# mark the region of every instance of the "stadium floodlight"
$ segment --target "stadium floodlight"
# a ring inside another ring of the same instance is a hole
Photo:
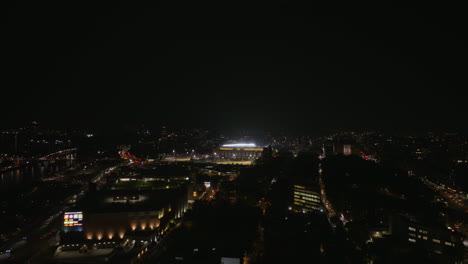
[[[223,147],[256,147],[256,144],[254,143],[236,143],[232,144],[224,144]]]

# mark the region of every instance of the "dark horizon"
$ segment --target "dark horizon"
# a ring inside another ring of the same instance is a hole
[[[371,129],[397,131],[451,130],[465,131],[468,126],[463,120],[467,113],[458,90],[465,82],[463,78],[466,55],[466,38],[460,17],[439,6],[411,6],[399,7],[391,3],[370,5],[351,3],[334,6],[323,4],[308,7],[276,2],[266,4],[218,6],[220,12],[215,12],[212,5],[200,3],[178,6],[167,3],[157,6],[142,6],[121,2],[108,5],[101,3],[89,8],[85,5],[74,6],[63,3],[58,7],[51,3],[18,3],[12,3],[5,23],[7,44],[3,65],[7,69],[2,75],[4,84],[2,106],[2,127],[19,126],[26,120],[37,120],[50,126],[107,129],[119,129],[144,123],[154,127],[163,124],[175,127],[203,127],[220,130],[241,129],[260,131],[288,129],[302,133],[343,129]]]

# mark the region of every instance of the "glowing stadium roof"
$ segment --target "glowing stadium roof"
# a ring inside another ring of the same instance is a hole
[[[256,144],[254,143],[236,143],[232,144],[225,144],[221,146],[224,147],[237,147],[241,148],[246,147],[256,147]]]

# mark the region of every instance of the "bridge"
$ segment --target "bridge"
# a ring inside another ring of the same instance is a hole
[[[128,149],[124,149],[124,150],[119,151],[119,155],[120,155],[122,159],[129,160],[130,162],[130,163],[126,165],[129,165],[134,164],[138,166],[140,166],[145,163],[144,162],[142,159],[138,158],[132,154],[130,153]]]
[[[77,150],[76,148],[70,148],[72,149],[68,149],[55,152],[39,158],[38,160],[73,160],[76,158],[76,154]]]

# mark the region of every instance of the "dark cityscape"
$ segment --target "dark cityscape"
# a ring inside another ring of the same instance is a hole
[[[144,264],[148,263],[175,264],[363,263],[370,264],[432,263],[453,264],[468,263],[468,127],[464,93],[467,51],[464,8],[446,3],[348,2],[239,1],[235,2],[138,2],[126,1],[64,2],[12,1],[6,4],[2,25],[3,35],[0,135],[0,263],[88,264],[93,263]]]

